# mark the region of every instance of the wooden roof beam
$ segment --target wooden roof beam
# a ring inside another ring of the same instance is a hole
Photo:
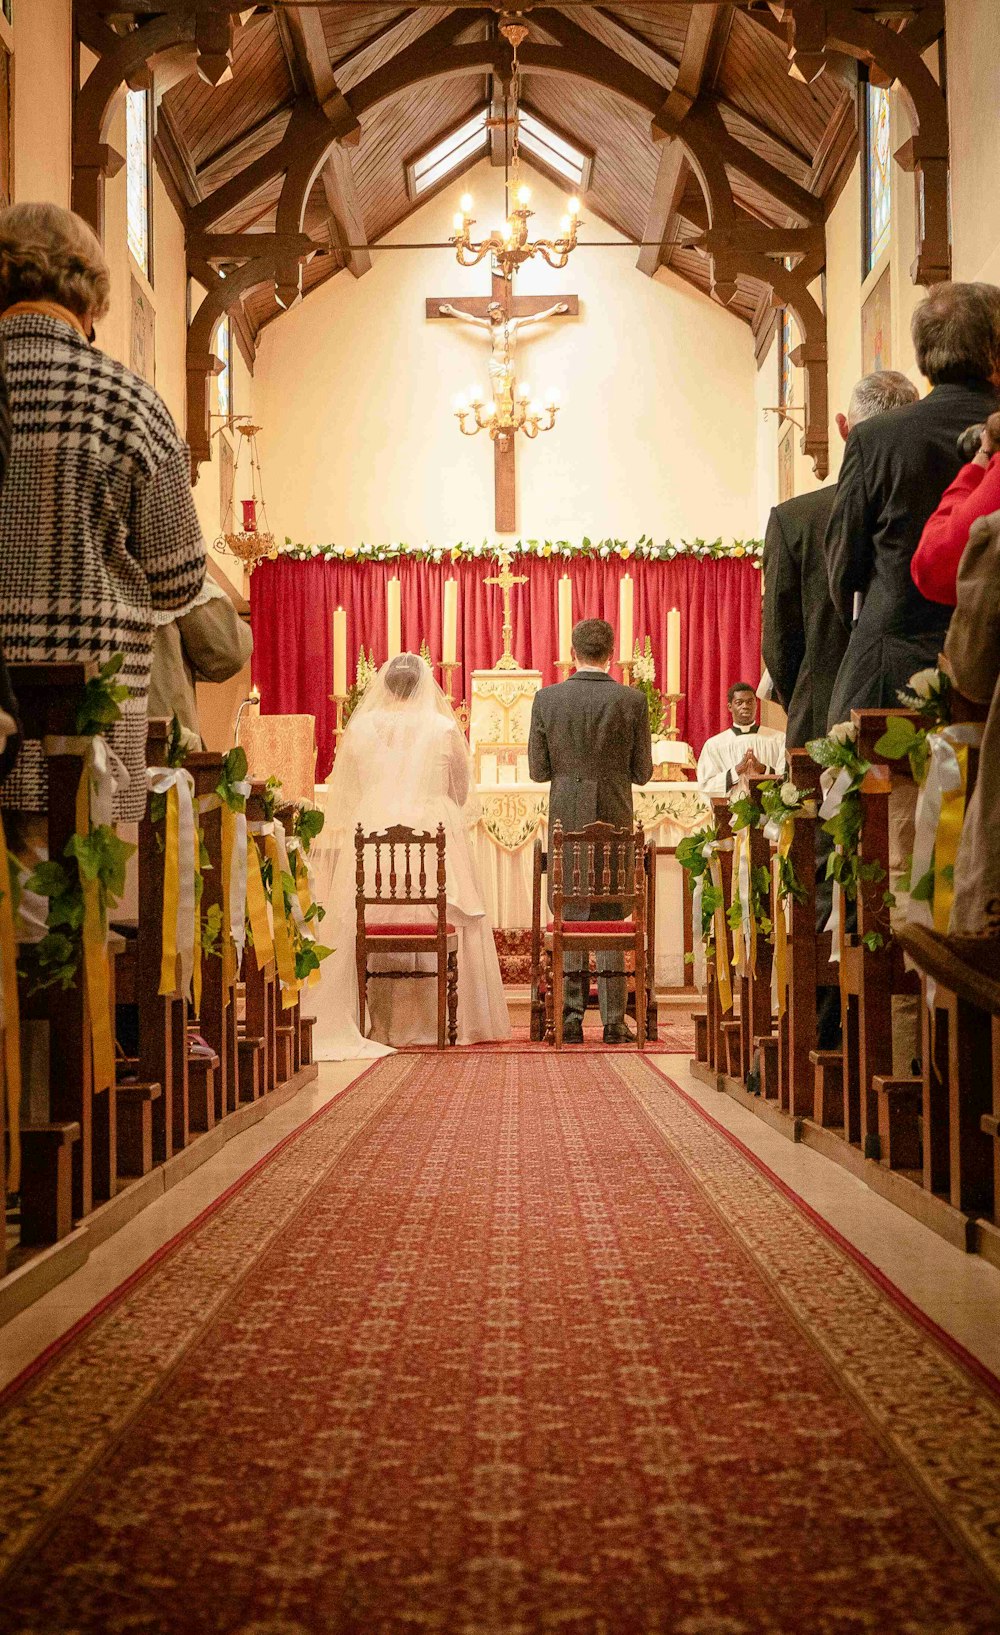
[[[692,9],[676,81],[665,104],[681,120],[697,98],[707,77],[715,77],[732,20],[732,7],[720,3]],[[635,262],[639,270],[653,277],[661,262],[669,259],[669,246],[679,205],[684,193],[689,170],[682,144],[668,138],[662,148],[657,176],[643,233],[644,243]]]
[[[746,110],[720,92],[713,90],[712,97],[721,110],[738,118],[751,130],[762,139],[773,145],[776,151],[793,162],[808,167],[811,163],[811,155],[803,148],[798,146],[785,134],[776,131],[762,120]],[[674,69],[678,68],[680,59],[652,45],[630,24],[603,6],[595,6],[595,11],[610,25],[625,37],[634,40],[644,48],[652,58]]]
[[[347,132],[330,151],[320,173],[329,216],[331,243],[353,276],[358,279],[371,269],[372,262],[350,158],[343,144],[355,145],[360,137],[360,124],[337,85],[319,12],[305,7],[294,7],[276,15],[283,38],[289,41],[294,60],[305,86],[327,118],[347,126]]]

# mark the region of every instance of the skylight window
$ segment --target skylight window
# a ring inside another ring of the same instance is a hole
[[[425,194],[454,172],[462,168],[472,159],[484,154],[488,149],[487,111],[485,107],[479,110],[408,166],[411,193],[415,198]]]
[[[522,148],[572,184],[580,193],[586,190],[590,162],[589,158],[535,115],[521,107],[519,118],[520,144]]]

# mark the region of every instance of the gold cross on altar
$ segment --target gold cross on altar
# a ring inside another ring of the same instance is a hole
[[[528,583],[527,576],[515,575],[511,569],[512,558],[509,552],[500,548],[497,553],[500,564],[499,572],[483,581],[488,585],[499,585],[503,599],[503,654],[493,667],[498,670],[517,670],[522,667],[512,653],[512,615],[511,592],[515,585]]]
[[[426,298],[425,318],[465,318],[487,328],[491,309],[500,308],[507,320],[512,340],[519,328],[552,318],[575,317],[579,315],[579,298],[575,295],[515,296],[511,283],[493,270],[491,297]],[[493,441],[494,461],[495,526],[498,533],[513,533],[516,529],[516,434]]]

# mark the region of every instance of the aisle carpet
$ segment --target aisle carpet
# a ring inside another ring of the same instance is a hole
[[[996,1635],[1000,1617],[1000,1399],[671,1083],[636,1054],[401,1056],[380,1062],[236,1188],[7,1398],[0,1420],[1,1630],[88,1635],[563,1635]]]

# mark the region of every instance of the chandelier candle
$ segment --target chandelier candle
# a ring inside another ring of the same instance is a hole
[[[444,582],[443,597],[442,640],[442,665],[452,665],[456,664],[457,648],[457,581],[452,577]]]
[[[634,585],[630,574],[625,574],[620,584],[619,601],[619,661],[623,668],[630,668],[634,642]]]
[[[558,651],[560,668],[565,667],[567,672],[571,665],[571,638],[573,618],[572,613],[572,584],[569,576],[563,575],[558,583]]]
[[[347,697],[347,634],[346,611],[341,607],[337,607],[333,615],[333,691],[335,699],[339,700]]]
[[[387,659],[391,660],[401,653],[401,599],[400,582],[398,578],[390,578],[387,584],[387,605],[386,610],[387,632]]]

